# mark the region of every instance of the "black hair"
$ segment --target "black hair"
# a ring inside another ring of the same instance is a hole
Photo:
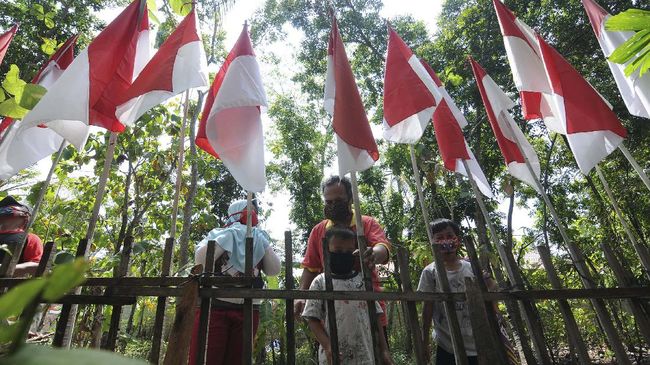
[[[451,227],[457,237],[461,235],[460,227],[457,223],[449,219],[444,218],[440,218],[436,219],[429,224],[429,228],[432,234],[435,234],[449,227]]]
[[[337,226],[333,226],[327,230],[324,239],[328,242],[333,238],[337,238],[343,240],[348,240],[355,239],[356,236],[354,232],[348,227]]]
[[[343,184],[345,188],[349,200],[351,200],[353,196],[352,193],[352,186],[350,180],[345,176],[341,178],[337,175],[332,175],[323,182],[321,186],[321,193],[324,194],[325,188],[334,185]]]

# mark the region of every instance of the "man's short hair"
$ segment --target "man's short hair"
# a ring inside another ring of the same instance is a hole
[[[332,175],[323,182],[321,186],[322,194],[324,194],[325,188],[334,185],[343,184],[345,188],[349,200],[351,200],[353,196],[352,193],[352,186],[350,180],[345,176],[341,178],[337,175]]]
[[[461,234],[459,225],[455,222],[449,219],[445,218],[436,219],[429,224],[429,228],[432,234],[435,234],[442,231],[450,226],[456,235],[456,236],[460,236]]]
[[[329,228],[326,232],[324,239],[328,242],[333,238],[337,238],[343,240],[351,240],[356,238],[356,234],[349,227],[336,226]]]

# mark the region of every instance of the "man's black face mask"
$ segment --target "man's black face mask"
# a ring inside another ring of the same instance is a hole
[[[355,256],[351,253],[347,252],[330,252],[330,264],[331,272],[336,275],[342,275],[352,273],[355,260]]]
[[[327,219],[338,222],[347,222],[351,219],[352,215],[349,202],[338,200],[332,202],[325,205],[324,210],[324,214]]]

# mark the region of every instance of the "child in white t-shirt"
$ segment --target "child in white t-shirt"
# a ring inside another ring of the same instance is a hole
[[[460,227],[454,222],[447,219],[437,219],[431,223],[429,228],[432,232],[435,244],[439,245],[442,254],[451,292],[465,292],[465,277],[475,278],[470,263],[465,260],[461,260],[457,253],[460,246]],[[442,302],[424,302],[423,311],[423,333],[426,356],[429,357],[431,353],[429,346],[429,332],[433,321],[434,327],[432,332],[433,338],[437,345],[435,365],[454,365],[455,361],[448,319],[445,314]],[[465,301],[455,301],[456,311],[469,364],[478,364],[476,348],[471,326],[469,312]],[[437,283],[435,263],[431,263],[422,271],[417,291],[424,292],[443,292]]]
[[[340,363],[346,365],[374,365],[374,356],[370,322],[366,301],[335,300],[335,307]],[[346,228],[333,227],[327,231],[325,238],[329,243],[330,265],[332,276],[333,289],[341,291],[364,291],[363,275],[353,269],[355,261],[359,260],[358,256],[354,254],[356,247],[356,238],[353,232]],[[326,300],[307,300],[301,316],[307,320],[310,329],[320,343],[319,352],[319,365],[325,365],[332,364],[332,352],[329,334],[329,323],[327,319]],[[393,364],[385,342],[385,338],[380,325],[378,337],[382,351],[382,359],[384,364]],[[309,290],[325,291],[325,276],[322,272],[311,283]],[[381,307],[375,302],[377,316],[382,313]]]

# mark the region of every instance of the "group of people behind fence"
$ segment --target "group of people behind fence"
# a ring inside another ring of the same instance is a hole
[[[321,191],[324,202],[324,219],[311,230],[302,265],[303,269],[298,288],[303,290],[326,291],[326,286],[323,247],[328,247],[332,287],[335,291],[365,291],[361,263],[370,270],[374,291],[382,291],[375,265],[387,264],[392,247],[381,226],[374,217],[362,216],[363,233],[367,241],[367,251],[360,253],[357,248],[356,219],[353,204],[351,182],[346,177],[333,176],[323,182]],[[295,315],[305,321],[319,345],[318,358],[321,365],[332,364],[333,358],[338,357],[340,364],[375,364],[375,354],[380,355],[382,364],[394,364],[388,345],[386,306],[383,301],[376,301],[374,310],[368,310],[367,301],[335,300],[334,304],[338,341],[338,354],[332,353],[327,301],[318,299],[294,301]],[[243,276],[245,271],[245,246],[248,220],[250,216],[254,246],[253,251],[254,276],[259,278],[261,273],[272,276],[280,273],[280,260],[271,246],[268,234],[258,226],[257,207],[248,213],[246,200],[237,200],[230,205],[225,227],[213,229],[196,247],[195,258],[196,264],[204,264],[208,241],[215,240],[216,275]],[[241,364],[243,355],[243,299],[222,299],[212,300],[206,355],[206,364]],[[452,292],[465,292],[465,277],[474,277],[470,263],[459,256],[461,231],[458,224],[448,219],[437,219],[429,224],[434,243],[439,246]],[[422,333],[427,363],[435,353],[435,364],[456,364],[448,321],[440,301],[426,301],[422,307]],[[477,364],[477,354],[467,307],[464,301],[457,301],[455,307],[469,364]],[[417,291],[422,292],[442,292],[436,278],[436,266],[431,262],[421,273]],[[198,344],[199,313],[197,308],[194,331],[190,351],[190,364],[194,364]],[[375,313],[378,330],[376,338],[379,349],[374,351],[370,313]],[[260,300],[253,301],[253,336],[258,328]],[[487,276],[488,287],[494,288],[494,281]],[[262,279],[258,279],[256,287],[263,287]],[[435,352],[431,345],[431,336],[435,345]]]

